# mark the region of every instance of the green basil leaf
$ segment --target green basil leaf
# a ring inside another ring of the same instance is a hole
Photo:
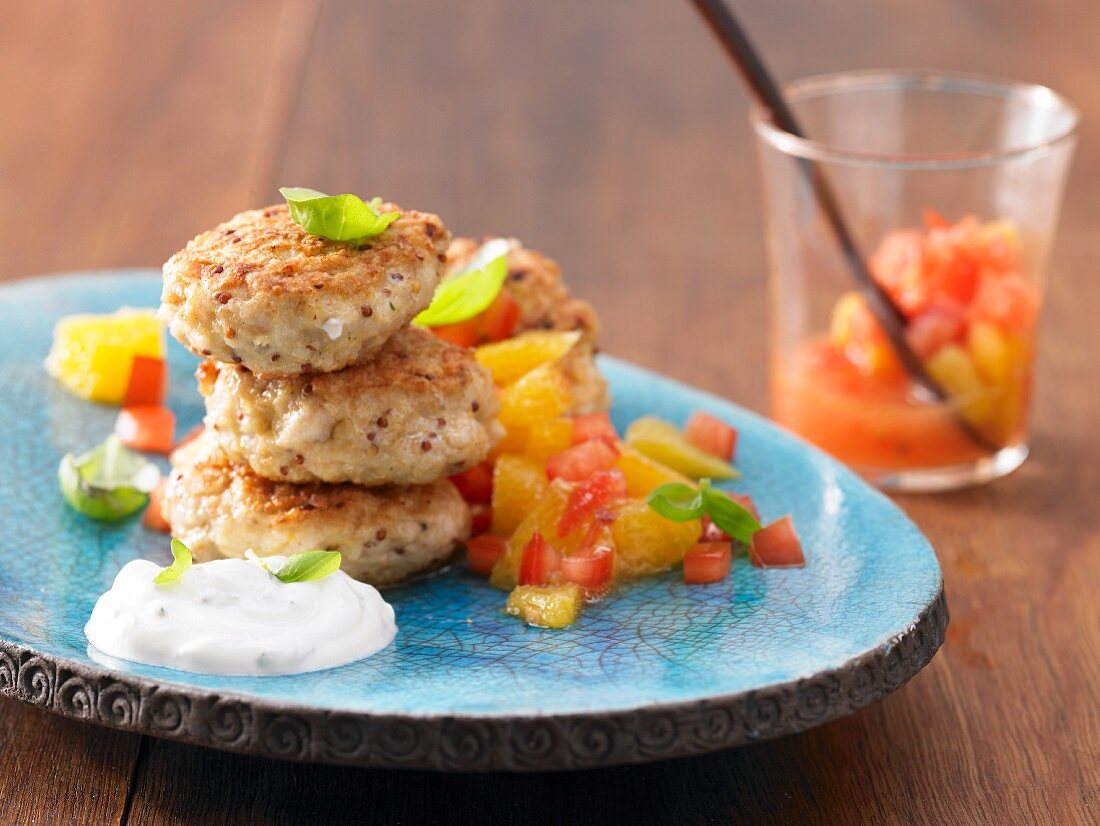
[[[101,445],[83,454],[68,454],[62,458],[58,471],[59,484],[64,498],[77,511],[93,519],[104,521],[114,521],[133,514],[145,506],[149,500],[148,494],[155,488],[160,478],[160,473],[156,466],[138,454],[125,448],[117,436],[111,436]]]
[[[749,511],[720,491],[709,489],[704,494],[704,509],[712,522],[727,535],[733,539],[746,544],[750,542],[754,533],[760,529],[761,525]]]
[[[154,583],[158,585],[176,582],[182,577],[183,573],[191,567],[193,560],[190,550],[178,539],[173,538],[170,545],[173,558],[173,562],[171,566],[162,569],[154,578]]]
[[[428,327],[436,327],[458,323],[475,317],[489,307],[500,293],[507,275],[507,254],[510,246],[505,239],[494,239],[481,246],[463,271],[449,275],[440,282],[430,306],[413,319],[415,324]]]
[[[703,503],[702,492],[686,484],[677,482],[671,482],[660,486],[652,491],[647,498],[647,505],[662,517],[675,522],[684,522],[700,518],[703,514]]]
[[[330,196],[313,189],[298,187],[284,187],[279,190],[289,206],[292,219],[308,233],[339,241],[347,241],[376,236],[380,234],[402,214],[396,210],[379,215],[376,210],[381,207],[381,198],[374,198],[369,205],[353,193]]]
[[[287,583],[320,580],[334,573],[339,569],[342,558],[340,552],[330,551],[311,551],[303,553],[295,554],[288,558],[285,564],[277,571],[272,574],[282,582]]]

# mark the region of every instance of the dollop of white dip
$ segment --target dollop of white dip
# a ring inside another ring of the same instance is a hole
[[[99,598],[84,631],[90,644],[104,654],[121,659],[199,673],[226,675],[274,675],[298,673],[339,666],[377,653],[393,641],[397,631],[393,609],[372,586],[354,580],[341,571],[319,580],[293,583],[282,583],[258,565],[243,559],[220,559],[190,566],[176,582],[157,585],[152,581],[162,568],[149,560],[130,561],[119,572],[110,590]],[[286,559],[275,556],[264,559],[270,568],[277,571]]]

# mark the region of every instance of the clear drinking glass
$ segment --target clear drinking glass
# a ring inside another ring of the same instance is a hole
[[[866,71],[808,78],[788,88],[788,100],[809,141],[779,129],[760,110],[753,113],[763,175],[771,269],[772,413],[778,422],[829,451],[880,486],[902,490],[949,489],[996,478],[1015,470],[1026,457],[1037,317],[1043,298],[1048,256],[1076,138],[1077,110],[1048,88],[932,72]],[[813,166],[825,177],[870,272],[905,315],[905,339],[948,400],[941,400],[909,377],[860,292],[809,181]]]

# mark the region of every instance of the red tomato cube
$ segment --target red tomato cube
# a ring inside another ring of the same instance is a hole
[[[167,534],[171,534],[171,528],[161,511],[161,505],[167,481],[166,479],[162,479],[150,494],[149,503],[142,518],[142,525],[149,529]]]
[[[162,358],[138,355],[134,357],[129,382],[122,404],[123,407],[128,407],[149,405],[158,406],[163,405],[166,393],[168,372],[166,361]]]
[[[473,347],[478,345],[480,340],[480,331],[478,319],[474,318],[461,322],[431,328],[431,332],[438,338],[461,347]]]
[[[498,296],[488,308],[480,314],[477,319],[480,334],[483,339],[490,342],[502,341],[512,336],[518,324],[521,312],[519,304],[507,289],[502,289]]]
[[[168,454],[174,447],[175,416],[169,409],[159,406],[148,405],[122,408],[115,422],[115,433],[127,447],[137,450]]]
[[[489,531],[492,523],[492,509],[489,504],[475,503],[470,505],[471,515],[471,534],[478,535]]]
[[[606,438],[613,441],[617,440],[618,436],[607,412],[594,413],[572,417],[572,444],[575,445],[598,438]]]
[[[582,548],[573,554],[562,559],[561,565],[562,579],[575,583],[587,589],[599,589],[608,584],[612,577],[614,553],[611,547],[602,545]]]
[[[451,481],[459,491],[465,501],[471,503],[487,504],[491,502],[493,483],[493,465],[489,462],[482,462],[464,472],[450,477]]]
[[[1029,331],[1034,324],[1039,310],[1040,301],[1038,290],[1021,276],[1017,275],[985,276],[975,297],[972,312],[975,319],[993,322],[1006,331],[1023,332]]]
[[[547,543],[540,532],[535,532],[523,550],[521,560],[519,575],[519,585],[545,585],[550,584],[552,576],[560,570],[561,557],[557,549]]]
[[[759,567],[805,567],[805,559],[802,547],[790,516],[785,516],[754,533],[749,549],[752,565]]]
[[[686,553],[683,560],[683,569],[684,581],[689,584],[702,584],[720,581],[728,576],[733,561],[730,542],[706,542],[697,544]]]
[[[611,440],[599,438],[576,445],[550,457],[546,464],[546,472],[549,480],[560,478],[574,482],[583,481],[596,472],[610,469],[618,458],[620,451]]]
[[[960,341],[966,332],[966,320],[963,310],[955,304],[941,303],[924,310],[909,321],[905,332],[909,345],[922,360],[930,357],[946,344]]]
[[[489,575],[497,562],[505,552],[508,540],[506,537],[485,533],[468,540],[466,544],[466,555],[468,567],[475,573],[485,576]]]
[[[615,468],[595,472],[570,492],[564,513],[558,524],[557,532],[559,537],[564,537],[576,530],[596,514],[598,510],[615,501],[627,497],[627,483],[623,473]]]
[[[734,428],[717,418],[703,411],[694,411],[684,428],[684,436],[691,443],[710,454],[727,461],[732,461],[734,456],[737,437],[737,432]]]

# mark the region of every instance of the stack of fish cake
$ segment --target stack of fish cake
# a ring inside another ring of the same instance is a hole
[[[320,549],[341,551],[345,572],[376,585],[390,585],[441,564],[470,532],[470,510],[448,478],[483,461],[502,434],[491,376],[477,364],[472,351],[446,343],[409,322],[429,305],[443,272],[450,234],[437,216],[385,204],[402,215],[378,236],[350,243],[309,235],[292,220],[286,205],[245,212],[197,237],[165,264],[161,314],[175,337],[206,360],[197,372],[207,411],[204,434],[175,453],[161,508],[174,533],[199,559],[243,555],[249,548],[261,556]]]

